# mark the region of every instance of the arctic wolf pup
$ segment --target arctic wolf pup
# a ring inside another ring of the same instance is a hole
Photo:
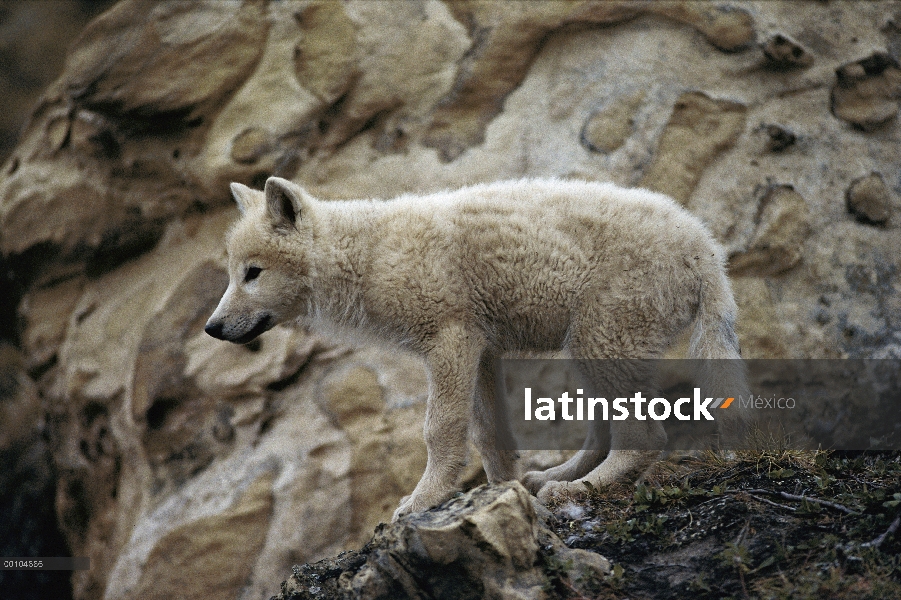
[[[661,194],[604,184],[550,179],[499,182],[421,196],[403,196],[393,200],[319,201],[291,181],[270,177],[263,193],[234,182],[230,187],[243,215],[227,236],[230,284],[204,330],[216,338],[244,344],[281,322],[302,316],[311,327],[325,326],[366,332],[421,354],[431,375],[424,433],[428,454],[426,470],[412,494],[403,499],[393,518],[426,509],[453,496],[467,453],[467,436],[471,430],[490,482],[515,479],[514,456],[497,448],[494,397],[495,363],[498,356],[510,351],[564,349],[577,358],[659,358],[678,334],[694,323],[689,355],[693,358],[739,358],[734,330],[736,308],[724,268],[723,253],[701,222]],[[584,490],[583,480],[598,486],[637,477],[657,457],[667,438],[658,421],[613,421],[608,455],[590,445],[560,467],[526,474],[525,483],[542,498],[566,490]]]

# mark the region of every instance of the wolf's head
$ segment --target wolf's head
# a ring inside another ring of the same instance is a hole
[[[309,286],[309,253],[312,242],[312,207],[315,200],[300,187],[284,179],[270,176],[262,193],[238,183],[231,183],[231,190],[241,212],[241,218],[228,234],[227,245],[229,260],[229,284],[218,306],[206,324],[205,331],[213,337],[236,343],[247,343],[275,325],[300,315],[304,312]]]

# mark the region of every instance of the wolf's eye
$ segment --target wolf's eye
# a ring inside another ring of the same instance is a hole
[[[251,281],[257,278],[260,274],[262,270],[260,267],[252,266],[247,269],[245,276],[244,281],[247,282]]]

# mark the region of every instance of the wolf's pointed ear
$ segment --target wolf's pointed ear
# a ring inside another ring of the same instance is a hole
[[[244,215],[253,204],[256,203],[256,192],[247,186],[233,181],[230,185],[230,187],[233,197],[237,204],[241,214]]]
[[[309,197],[301,187],[288,180],[277,177],[269,177],[266,182],[264,190],[267,206],[267,211],[275,228],[283,230],[292,229],[296,230],[298,220],[302,219],[309,206]]]

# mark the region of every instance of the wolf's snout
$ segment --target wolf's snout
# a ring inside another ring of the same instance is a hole
[[[209,335],[217,339],[221,340],[225,340],[223,329],[223,324],[220,322],[208,322],[205,327],[205,332]]]
[[[247,318],[209,320],[204,329],[207,334],[217,339],[238,344],[246,344],[273,327],[277,323],[270,314],[265,313],[257,317],[255,322]]]

